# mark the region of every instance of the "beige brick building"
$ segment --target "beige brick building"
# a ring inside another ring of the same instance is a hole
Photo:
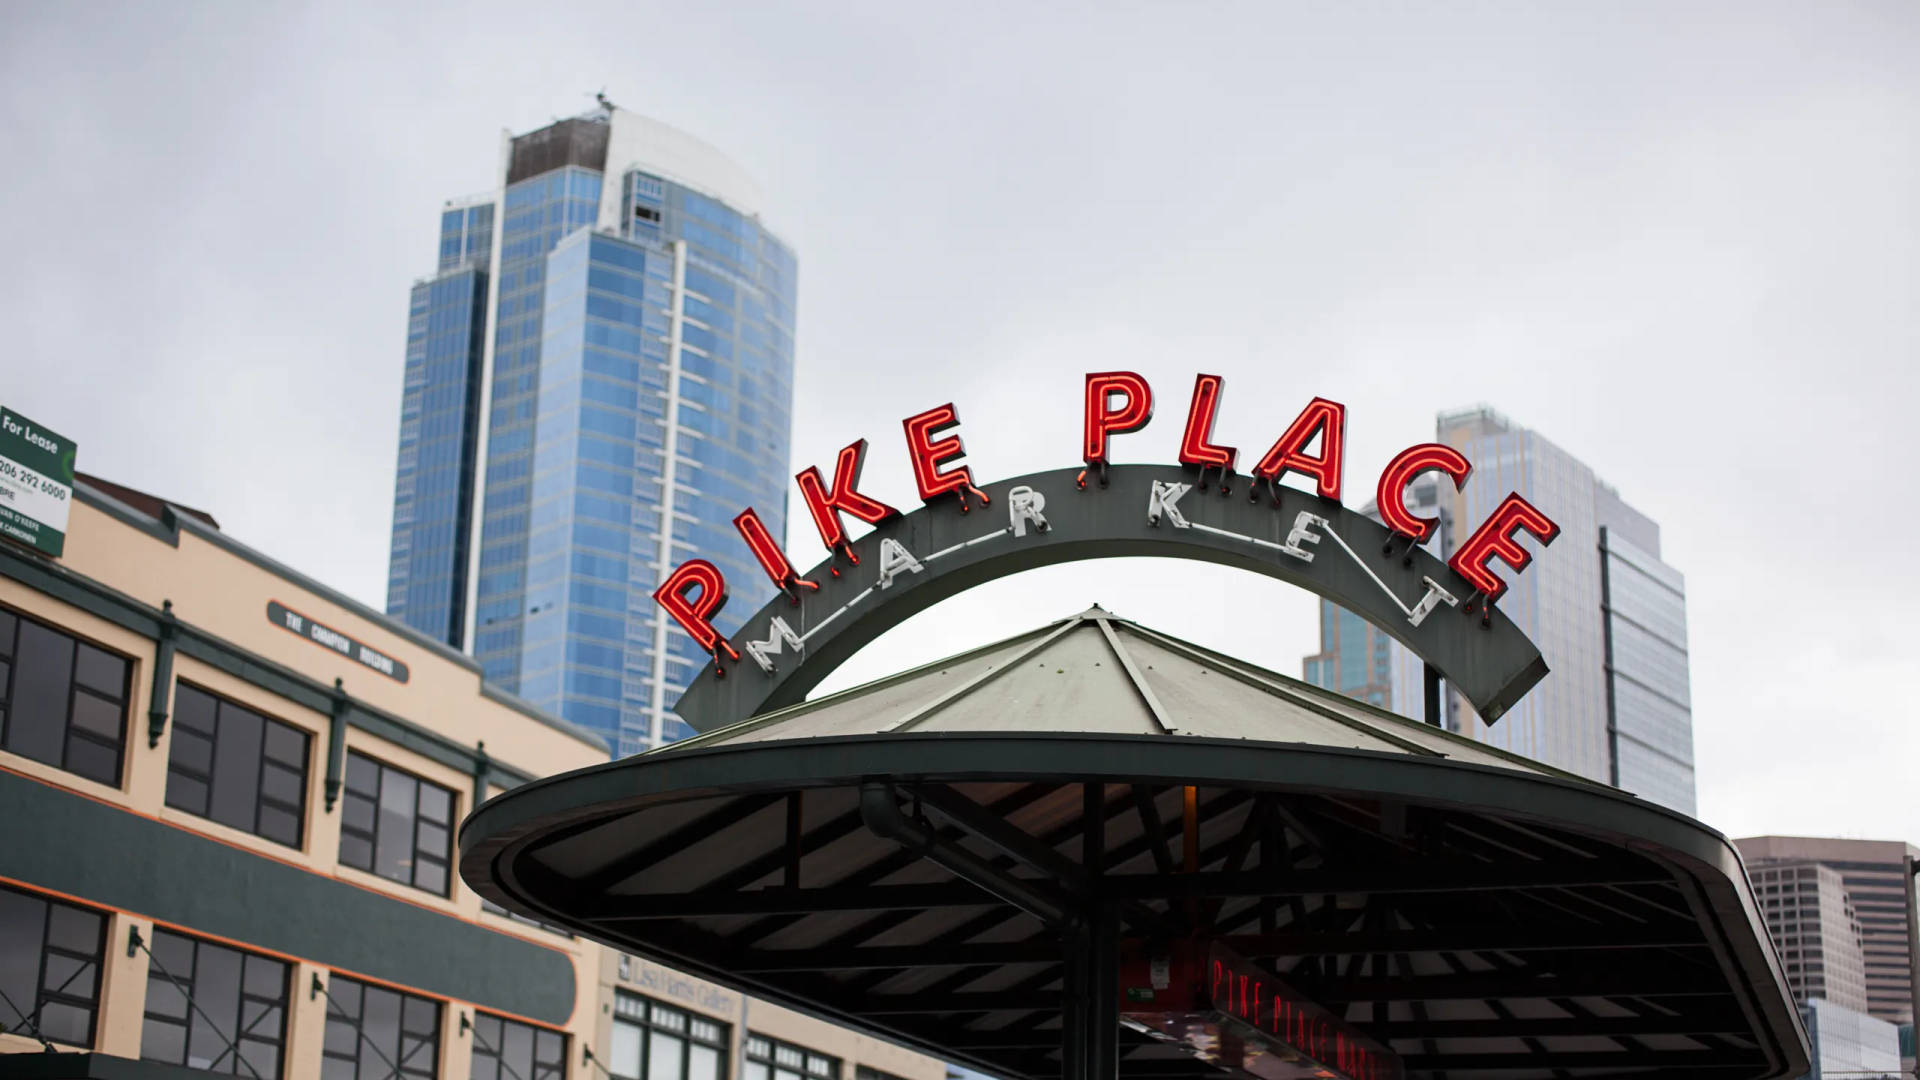
[[[63,557],[55,560],[0,542],[0,875],[0,1051],[4,1076],[170,1078],[206,1074],[297,1080],[641,1080],[942,1080],[941,1064],[508,915],[467,890],[455,871],[454,832],[476,801],[542,776],[607,760],[599,739],[483,685],[474,662],[225,536],[211,517],[85,476],[76,487]]]

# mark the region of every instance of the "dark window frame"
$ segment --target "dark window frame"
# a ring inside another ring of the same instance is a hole
[[[470,1077],[479,1077],[482,1057],[489,1059],[491,1066],[485,1076],[498,1080],[564,1080],[568,1073],[568,1058],[571,1042],[568,1032],[523,1022],[475,1009],[472,1017],[473,1031]],[[530,1033],[532,1054],[526,1068],[520,1068],[521,1063],[504,1061],[508,1029],[523,1029]],[[542,1061],[540,1050],[545,1036],[558,1042],[558,1056]]]
[[[613,1008],[613,1024],[636,1027],[641,1035],[641,1051],[638,1075],[631,1076],[614,1071],[620,1063],[608,1062],[607,1075],[615,1080],[647,1080],[651,1073],[652,1034],[657,1032],[680,1041],[680,1080],[689,1080],[692,1049],[697,1046],[717,1051],[717,1069],[715,1080],[728,1080],[732,1030],[730,1024],[699,1013],[658,1001],[647,996],[616,987]],[[715,1032],[709,1036],[698,1030],[702,1024]]]
[[[390,1076],[434,1080],[440,1073],[439,1049],[443,1029],[445,1008],[442,1000],[391,988],[336,973],[330,976],[326,986],[327,1003],[322,1046],[322,1076],[330,1076],[328,1061],[351,1063],[352,1076],[359,1080],[387,1080]],[[368,992],[395,997],[398,1009],[396,1031],[398,1042],[392,1054],[384,1047],[378,1047],[380,1054],[387,1054],[393,1063],[391,1067],[374,1054],[369,1075],[362,1077],[361,1049],[369,1040],[365,1033]],[[423,1003],[431,1009],[432,1029],[426,1032],[407,1029],[408,1004]],[[327,1036],[335,1025],[352,1031],[354,1055],[350,1058],[337,1051]],[[344,988],[342,983],[355,987],[359,996],[359,1008],[352,1016],[335,1000],[336,991]],[[430,1052],[424,1067],[415,1057],[423,1046]],[[409,1036],[418,1040],[412,1050],[401,1050]]]
[[[844,1065],[844,1060],[751,1030],[746,1033],[742,1048],[743,1080],[749,1080],[752,1066],[762,1066],[767,1080],[780,1080],[782,1073],[796,1076],[801,1080],[840,1080]],[[797,1063],[782,1060],[782,1050],[797,1055]],[[816,1061],[825,1062],[828,1067],[824,1070],[813,1068]]]
[[[104,979],[105,948],[111,916],[109,912],[71,903],[31,890],[0,885],[0,891],[23,897],[42,906],[38,932],[39,960],[35,975],[33,1000],[25,1006],[36,1023],[41,1019],[45,1005],[54,1004],[84,1012],[87,1018],[85,1038],[80,1041],[67,1040],[58,1032],[46,1036],[53,1041],[91,1049],[99,1033],[99,996]],[[51,943],[52,923],[56,909],[66,909],[96,919],[98,923],[98,943],[91,955]],[[34,1028],[14,1011],[23,1004],[16,1001],[10,1006],[0,1002],[5,1022],[0,1022],[0,1033],[34,1037]],[[50,956],[78,962],[79,966],[58,986],[48,987]],[[93,969],[91,998],[67,992],[68,987],[89,964]]]
[[[458,791],[354,749],[348,749],[346,756],[342,794],[341,841],[339,858],[342,864],[435,895],[446,897],[451,895],[453,830],[459,816]],[[382,825],[380,795],[388,772],[404,776],[416,784],[413,806],[410,811],[411,833],[407,841],[410,857],[408,878],[404,879],[377,870]],[[421,812],[422,796],[429,787],[443,793],[447,799],[447,817],[445,821],[429,821]],[[370,831],[348,824],[347,805],[357,800],[370,803],[373,823]],[[376,769],[373,792],[356,789],[353,779],[355,758],[365,762]],[[424,826],[438,827],[446,834],[446,844],[437,851],[422,849],[421,833]],[[422,861],[436,864],[441,872],[442,884],[438,891],[419,882]],[[349,858],[347,842],[349,838],[366,844],[367,858],[364,864]]]
[[[158,926],[152,928],[149,949],[155,953],[170,947],[162,940],[172,938],[192,946],[192,962],[184,972],[150,959],[146,1003],[143,1008],[140,1059],[158,1061],[214,1072],[253,1078],[255,1063],[249,1061],[243,1066],[238,1050],[250,1043],[272,1047],[274,1068],[272,1075],[262,1074],[265,1080],[273,1080],[286,1074],[287,1035],[295,965],[286,960]],[[196,982],[200,976],[203,949],[236,956],[240,964],[232,1017],[216,1016],[214,1006],[222,1003],[201,1000],[196,994]],[[211,1066],[189,1065],[193,1034],[201,1025],[210,1023],[234,1045],[221,1041],[219,1055]],[[149,1024],[180,1028],[181,1060],[154,1056],[149,1049],[147,1031]],[[274,999],[248,989],[248,968],[256,962],[280,968],[280,996]],[[182,985],[190,1003],[182,1018],[154,1012],[156,983],[164,996],[176,981]],[[258,1022],[277,1007],[280,1021],[270,1038]],[[250,1006],[256,1010],[249,1022]]]
[[[6,667],[4,678],[0,678],[0,749],[111,787],[124,787],[132,680],[136,659],[46,620],[12,608],[0,607],[0,626],[0,664]],[[55,762],[13,749],[18,728],[13,724],[19,671],[19,637],[27,624],[71,641],[73,648],[66,675],[66,698],[60,724],[61,759]],[[77,677],[83,649],[91,649],[121,663],[123,667],[118,701],[92,686],[82,685]],[[118,707],[118,733],[112,740],[73,722],[77,696],[83,695]],[[76,768],[72,762],[73,743],[76,739],[113,752],[112,777],[106,778]]]
[[[314,733],[192,682],[176,681],[174,696],[174,721],[169,749],[165,806],[299,850],[305,849],[306,812]],[[219,752],[223,714],[229,709],[239,710],[262,722],[259,758],[254,771],[253,822],[249,828],[213,817],[215,776],[213,770]],[[301,761],[297,776],[299,803],[294,806],[267,794],[265,780],[270,768],[293,773],[292,767],[271,757],[267,749],[268,735],[277,728],[290,732],[300,739]],[[180,695],[184,692],[195,693],[212,700],[214,731],[209,735],[181,723]],[[209,766],[205,774],[177,759],[176,751],[183,737],[207,741]],[[294,840],[288,841],[262,831],[261,819],[266,808],[277,809],[294,817]],[[184,795],[177,796],[174,781],[176,774],[206,787],[206,807],[203,812],[185,804]]]

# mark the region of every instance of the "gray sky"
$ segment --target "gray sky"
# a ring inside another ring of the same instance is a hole
[[[1920,530],[1907,417],[1920,383],[1920,6],[1885,4],[1144,5],[654,5],[351,6],[7,4],[0,41],[0,235],[6,236],[0,400],[79,440],[81,468],[215,512],[228,532],[376,606],[383,601],[408,283],[432,269],[440,201],[490,186],[502,127],[520,132],[589,107],[593,90],[712,141],[764,181],[770,223],[801,256],[795,467],[821,462],[857,435],[873,440],[867,487],[899,506],[912,498],[897,420],[946,399],[957,402],[977,476],[993,478],[1075,461],[1081,373],[1131,367],[1152,378],[1162,400],[1155,425],[1120,444],[1123,459],[1171,461],[1194,372],[1229,376],[1219,435],[1256,454],[1314,393],[1350,406],[1349,485],[1364,491],[1394,450],[1431,437],[1435,410],[1486,401],[1570,449],[1664,526],[1665,557],[1688,575],[1701,816],[1729,834],[1776,831],[1920,839],[1912,539]],[[978,589],[903,627],[848,667],[841,684],[1070,614],[1090,602],[1292,673],[1317,643],[1312,599],[1276,583],[1186,563],[1063,567]],[[821,554],[800,520],[792,549],[803,566]]]

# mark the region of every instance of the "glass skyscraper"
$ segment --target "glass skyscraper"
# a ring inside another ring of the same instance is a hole
[[[735,514],[752,505],[776,537],[785,534],[797,266],[793,253],[759,221],[759,191],[737,166],[700,141],[655,121],[607,105],[506,141],[498,189],[451,205],[443,212],[439,272],[413,287],[388,600],[389,614],[477,656],[489,681],[608,738],[624,755],[688,733],[668,706],[707,658],[652,603],[651,592],[665,571],[695,552],[716,562],[743,594],[765,578],[730,524]],[[717,623],[729,634],[765,597],[742,594]]]
[[[1659,526],[1628,505],[1587,466],[1545,438],[1486,408],[1440,415],[1436,439],[1463,452],[1474,467],[1465,491],[1457,493],[1435,474],[1423,475],[1409,490],[1407,502],[1423,515],[1439,514],[1442,524],[1429,548],[1442,559],[1513,490],[1559,523],[1563,534],[1551,548],[1530,545],[1537,555],[1526,573],[1507,576],[1511,587],[1498,604],[1539,646],[1552,673],[1494,725],[1486,725],[1456,694],[1443,695],[1444,723],[1451,729],[1689,813],[1696,811],[1683,575],[1660,561]],[[1423,664],[1403,646],[1375,630],[1362,639],[1346,625],[1357,617],[1322,601],[1322,653],[1305,660],[1306,680],[1423,720]],[[1372,652],[1364,663],[1346,656],[1357,645]]]

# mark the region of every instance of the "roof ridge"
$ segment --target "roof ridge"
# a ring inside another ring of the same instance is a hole
[[[1433,757],[1449,757],[1444,752],[1370,725],[1363,720],[1345,715],[1308,695],[1298,694],[1290,688],[1274,686],[1231,664],[1219,664],[1221,668],[1232,677],[1348,728],[1381,739],[1410,753]],[[1129,627],[1141,636],[1156,640],[1165,647],[1194,659],[1194,653],[1201,653],[1198,647],[1130,622]],[[1204,660],[1210,659],[1202,653],[1198,658]]]

